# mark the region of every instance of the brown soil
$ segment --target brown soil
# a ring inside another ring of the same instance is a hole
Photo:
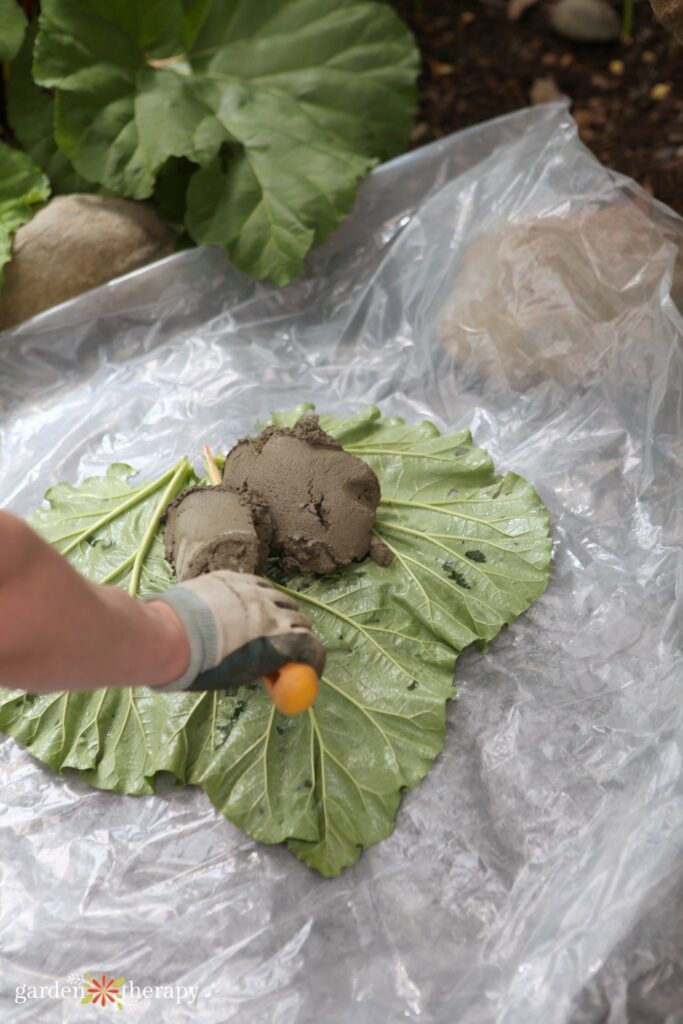
[[[683,48],[657,23],[648,2],[636,2],[633,42],[604,45],[577,44],[555,36],[547,24],[548,0],[540,0],[513,23],[507,18],[507,0],[394,0],[394,5],[417,35],[423,58],[418,119],[411,138],[414,148],[463,128],[529,104],[535,80],[552,78],[560,91],[570,98],[583,141],[604,164],[632,177],[653,194],[683,215]]]

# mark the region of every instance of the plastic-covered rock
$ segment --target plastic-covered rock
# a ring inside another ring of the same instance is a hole
[[[477,240],[465,253],[445,306],[440,329],[443,342],[459,364],[477,367],[481,387],[504,381],[523,391],[552,380],[563,386],[594,381],[609,365],[614,320],[629,311],[635,316],[642,304],[643,290],[656,288],[661,276],[662,261],[669,258],[670,240],[643,207],[625,199],[597,209],[578,210],[568,215],[527,219],[503,225],[500,229]],[[676,265],[675,286],[680,287],[680,265]]]

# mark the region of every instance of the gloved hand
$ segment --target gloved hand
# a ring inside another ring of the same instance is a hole
[[[304,662],[312,666],[320,677],[325,663],[325,650],[312,633],[310,622],[299,611],[296,602],[259,577],[230,571],[216,571],[186,581],[152,598],[169,604],[184,625],[190,644],[190,664],[184,676],[157,690],[164,692],[179,691],[232,690],[276,671],[287,661]]]

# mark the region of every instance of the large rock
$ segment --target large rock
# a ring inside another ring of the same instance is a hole
[[[550,21],[553,28],[558,34],[574,41],[594,43],[605,43],[615,41],[620,37],[621,21],[614,8],[604,0],[559,0],[559,2],[550,8]]]
[[[53,197],[15,236],[12,259],[5,271],[5,284],[0,295],[0,330],[18,323],[48,308],[169,254],[173,251],[176,236],[159,218],[151,206],[130,200],[82,194]]]

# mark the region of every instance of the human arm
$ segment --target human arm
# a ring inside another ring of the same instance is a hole
[[[325,654],[292,601],[273,590],[264,581],[229,573],[218,573],[171,589],[158,600],[138,602],[119,589],[101,586],[86,579],[24,522],[0,511],[0,686],[36,692],[87,689],[108,686],[164,686],[180,681],[182,689],[190,687],[197,672],[213,669],[207,687],[230,688],[273,669],[273,660],[306,659],[321,672]]]

